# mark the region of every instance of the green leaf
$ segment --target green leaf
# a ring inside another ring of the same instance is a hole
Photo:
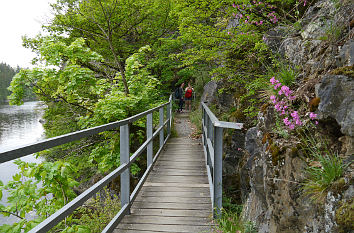
[[[13,178],[14,181],[20,181],[20,180],[22,176],[18,173],[14,175]]]

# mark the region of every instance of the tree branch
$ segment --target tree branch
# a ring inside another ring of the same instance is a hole
[[[1,212],[6,213],[12,215],[21,219],[25,219],[24,218],[15,213],[7,211],[1,210],[0,211]]]

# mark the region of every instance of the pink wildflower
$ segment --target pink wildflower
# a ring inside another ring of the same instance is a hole
[[[293,125],[292,123],[290,126],[289,124],[289,129],[293,130],[295,127],[294,123]]]
[[[275,90],[279,88],[282,84],[281,83],[277,83],[274,87]],[[281,94],[280,93],[280,95],[281,95]]]
[[[285,86],[283,86],[282,85],[281,90],[284,94],[284,95],[288,97],[288,95],[289,97],[292,92],[289,87]]]
[[[291,123],[288,118],[289,117],[287,117],[283,119],[284,124],[287,126],[289,126]]]
[[[272,95],[271,97],[270,95],[270,99],[271,99],[273,104],[277,103],[276,102],[276,96]]]
[[[310,119],[313,120],[316,118],[317,118],[317,114],[313,113],[314,112],[310,112],[309,115]]]

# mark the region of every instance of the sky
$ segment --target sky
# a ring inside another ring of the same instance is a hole
[[[22,47],[22,36],[26,35],[30,37],[33,37],[41,31],[41,26],[51,18],[51,13],[49,4],[55,2],[55,0],[0,0],[0,62],[6,63],[14,67],[19,66],[23,68],[31,67],[31,61],[36,55],[28,49]]]

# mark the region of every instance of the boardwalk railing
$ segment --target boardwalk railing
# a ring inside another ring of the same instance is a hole
[[[243,125],[242,123],[235,123],[229,122],[219,121],[216,117],[206,105],[205,103],[202,103],[202,132],[203,130],[202,139],[207,171],[210,188],[210,191],[214,218],[218,218],[221,216],[222,200],[222,166],[223,144],[223,128],[234,129],[242,129]]]
[[[123,120],[96,127],[52,138],[3,152],[0,152],[0,163],[5,162],[47,149],[74,141],[109,130],[115,129],[120,127],[120,166],[59,210],[34,228],[29,232],[46,232],[55,226],[73,212],[77,208],[99,191],[120,174],[121,186],[121,209],[117,214],[105,228],[102,232],[112,232],[124,216],[130,212],[131,203],[133,202],[151,170],[153,165],[170,135],[171,131],[172,115],[172,97],[171,95],[168,102],[157,107],[136,115]],[[146,131],[147,139],[130,157],[129,142],[129,124],[132,123],[146,116],[147,133]],[[147,153],[147,168],[144,174],[130,195],[130,178],[129,169],[132,164],[145,149]],[[159,126],[154,133],[153,126],[153,113],[159,111]],[[159,134],[159,151],[153,156],[153,139]],[[166,138],[164,135],[164,130],[165,126],[167,131]],[[164,120],[165,110],[166,105],[166,120]]]

